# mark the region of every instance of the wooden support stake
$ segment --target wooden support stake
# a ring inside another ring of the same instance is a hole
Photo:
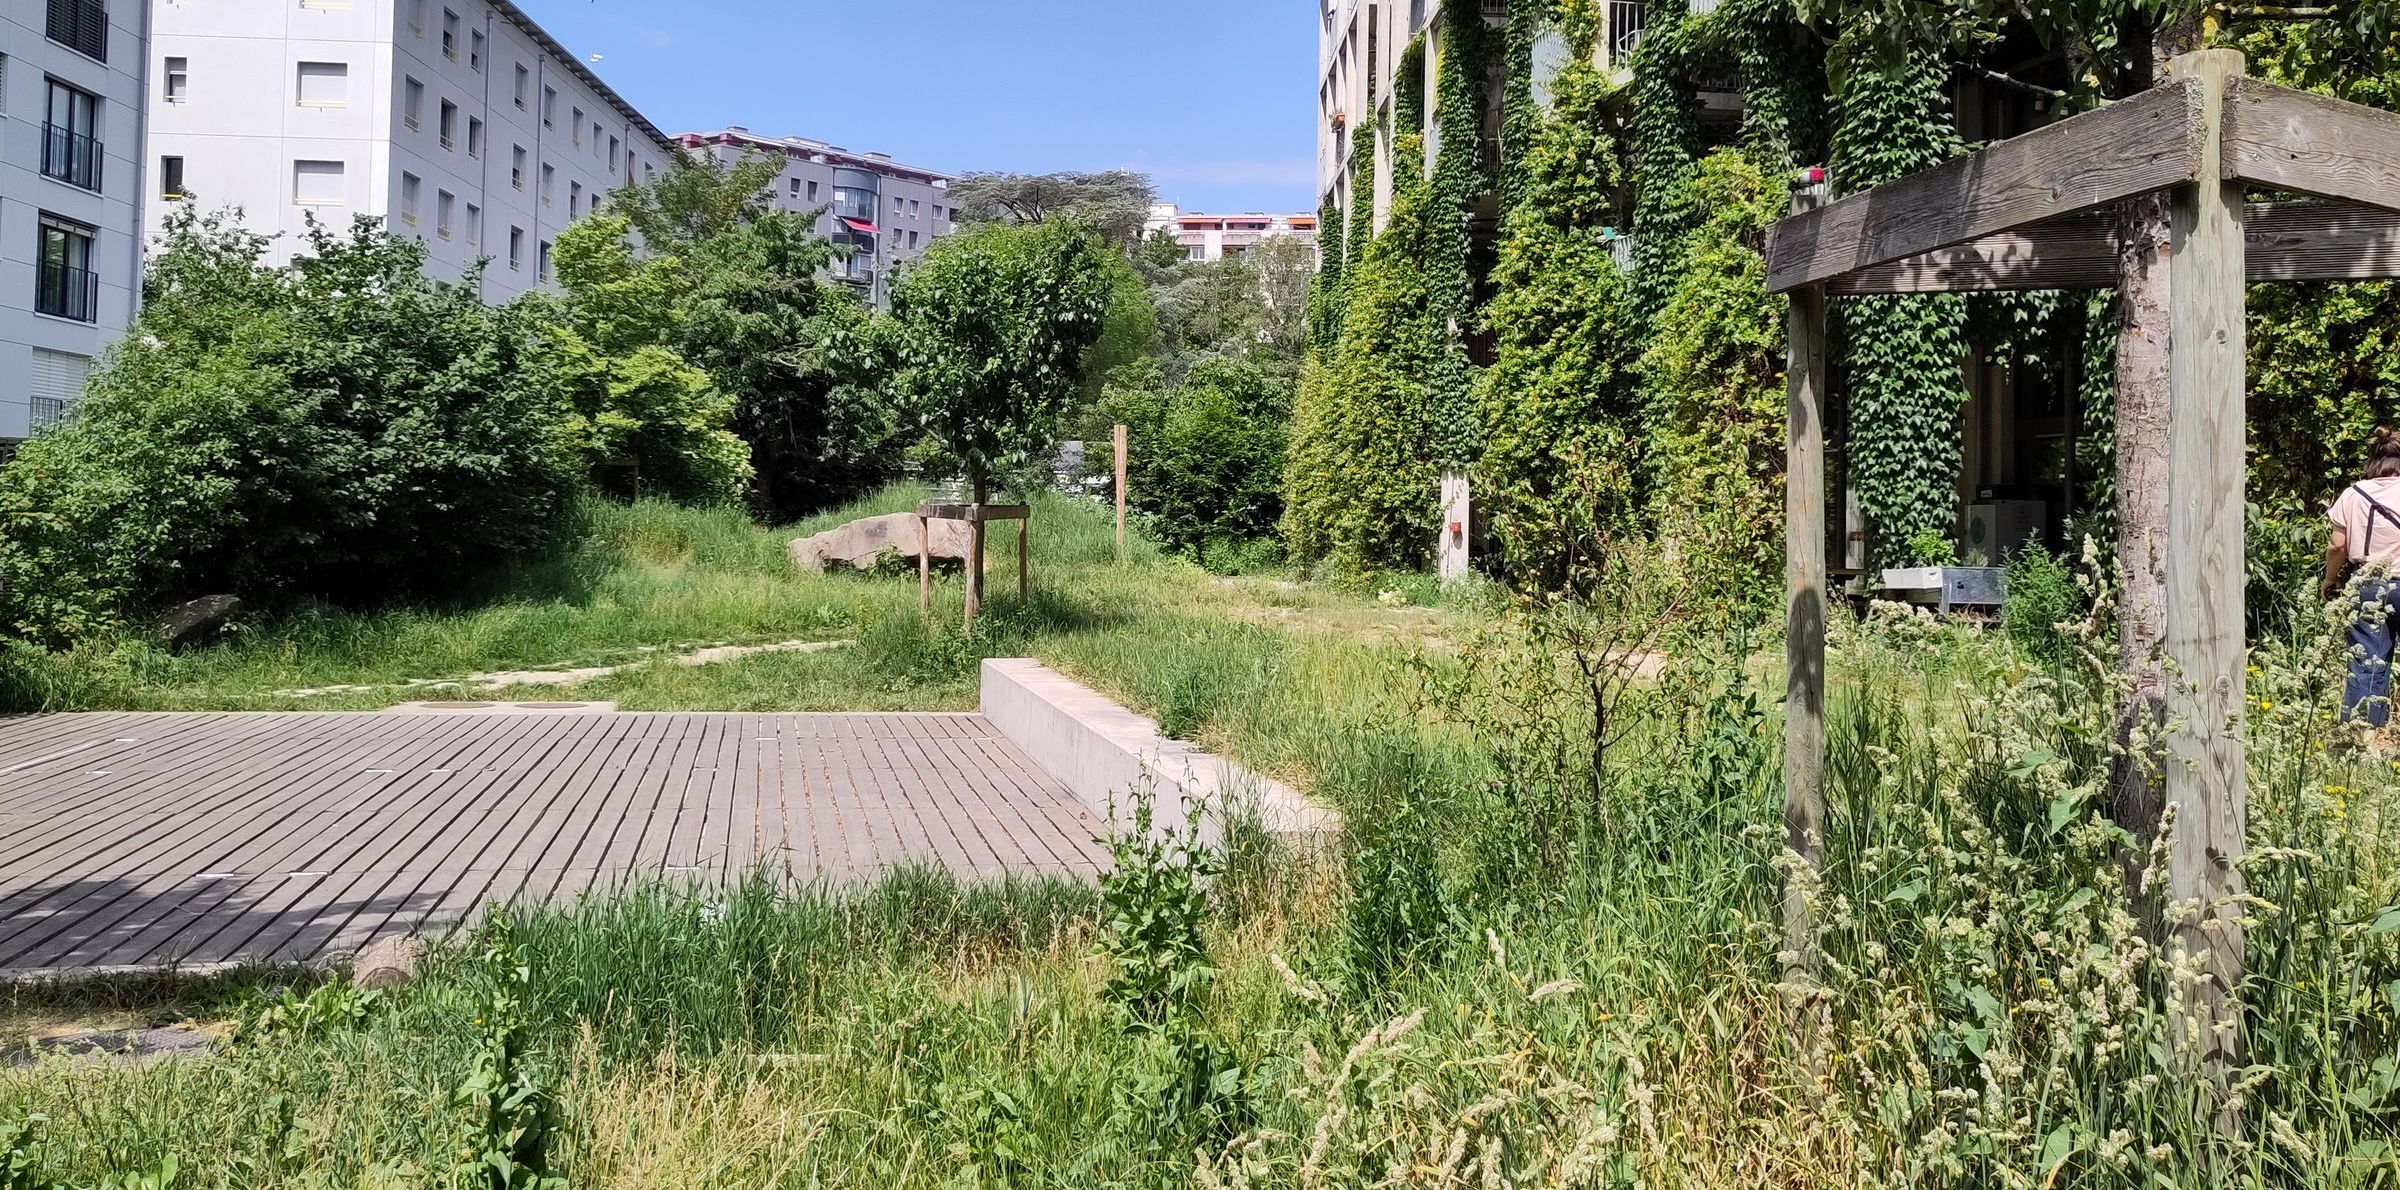
[[[1018,597],[1021,603],[1029,598],[1029,533],[1030,519],[1019,520],[1019,576]]]
[[[984,590],[984,566],[986,542],[986,520],[979,512],[986,499],[988,484],[979,478],[974,482],[972,495],[975,508],[969,517],[969,539],[962,634],[971,639],[973,622],[980,609]]]
[[[916,517],[919,534],[920,556],[920,607],[922,616],[930,616],[930,541],[929,518],[921,512]]]
[[[1787,975],[1806,975],[1816,970],[1818,950],[1807,904],[1807,887],[1821,863],[1825,825],[1824,790],[1824,643],[1826,594],[1824,456],[1826,297],[1822,285],[1792,290],[1787,319],[1787,469],[1786,508],[1787,594],[1787,685],[1784,751],[1784,815],[1787,846],[1810,871],[1787,873],[1782,903]],[[1805,190],[1794,194],[1795,212],[1815,207],[1820,196]]]
[[[1117,424],[1113,431],[1116,510],[1116,540],[1118,560],[1121,565],[1126,559],[1126,546],[1125,527],[1127,500],[1128,440],[1126,424]]]
[[[2173,76],[2197,84],[2199,139],[2205,151],[2198,182],[2177,188],[2172,197],[2172,250],[2168,520],[2166,555],[2165,648],[2170,667],[2165,792],[2173,816],[2168,867],[2169,955],[2182,954],[2205,979],[2177,988],[2171,1004],[2182,1044],[2197,1043],[2205,1070],[2220,1080],[2240,1064],[2243,1045],[2238,991],[2243,961],[2240,894],[2245,825],[2245,587],[2244,536],[2245,242],[2241,183],[2222,181],[2220,135],[2228,87],[2244,73],[2244,59],[2236,50],[2210,49],[2179,56],[2170,65]]]

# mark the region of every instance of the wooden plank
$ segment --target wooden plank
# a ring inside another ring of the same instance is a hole
[[[1128,427],[1120,422],[1113,427],[1113,435],[1116,517],[1115,521],[1117,560],[1121,566],[1126,560],[1126,531],[1128,452]]]
[[[2224,97],[2222,154],[2218,172],[2206,176],[2400,210],[2400,115],[2247,78],[2232,80]]]
[[[2203,1060],[2218,1077],[2241,1061],[2241,1011],[2235,998],[2242,972],[2241,875],[2245,820],[2245,568],[2244,549],[2245,247],[2241,182],[2230,180],[2185,187],[2173,199],[2168,517],[2166,564],[2165,649],[2169,666],[2166,801],[2173,818],[2168,866],[2170,961],[2179,950],[2208,978],[2179,984],[2171,1010],[2201,1038]],[[2234,50],[2205,50],[2177,57],[2171,69],[2200,87],[2205,178],[2227,177],[2216,158],[2216,132],[2228,83],[2242,77],[2243,57]]]
[[[924,518],[967,521],[971,523],[983,523],[1027,520],[1030,515],[1030,506],[1022,505],[961,503],[927,501],[916,509],[918,517]]]
[[[1824,414],[1827,377],[1826,357],[1827,301],[1823,288],[1811,286],[1791,291],[1787,316],[1787,462],[1786,466],[1787,660],[1783,774],[1786,847],[1813,871],[1821,863],[1825,822],[1823,778],[1824,765],[1825,603],[1827,584],[1825,552]],[[1817,952],[1805,894],[1805,876],[1786,874],[1783,898],[1784,947],[1788,971],[1814,972]],[[1806,208],[1817,200],[1806,192],[1794,196],[1795,207]]]
[[[1767,288],[1772,292],[1786,292],[1848,273],[2037,223],[2188,181],[2199,175],[2199,153],[2192,124],[2191,87],[2180,78],[2138,95],[1992,145],[1976,153],[1781,220],[1769,232]]]
[[[2086,212],[1844,275],[1827,283],[1828,292],[1837,296],[1895,293],[2114,288],[2119,271],[2116,221]],[[2244,220],[2246,276],[2250,282],[2353,281],[2400,277],[2400,213],[2344,202],[2249,203]]]

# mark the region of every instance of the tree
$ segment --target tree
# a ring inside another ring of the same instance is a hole
[[[1144,228],[1157,195],[1148,176],[1124,169],[1094,173],[1068,172],[1033,174],[974,172],[952,181],[948,191],[961,222],[1032,224],[1064,219],[1084,223],[1111,244],[1129,251],[1143,242]]]
[[[1049,450],[1062,415],[1081,382],[1085,354],[1100,337],[1112,295],[1109,253],[1093,231],[1073,221],[1050,221],[1026,226],[986,225],[941,238],[894,289],[899,370],[893,379],[899,403],[933,442],[960,466],[975,504],[987,501],[992,478]],[[983,528],[978,520],[971,525],[967,604],[970,618],[981,601]]]

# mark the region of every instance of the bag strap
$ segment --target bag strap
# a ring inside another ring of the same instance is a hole
[[[2362,557],[2371,554],[2377,515],[2393,523],[2396,527],[2400,527],[2400,514],[2376,500],[2365,492],[2362,484],[2357,484],[2351,490],[2370,506],[2371,513],[2367,526],[2366,540],[2361,549]]]

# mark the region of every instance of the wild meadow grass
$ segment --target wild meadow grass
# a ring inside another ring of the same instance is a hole
[[[1342,589],[1261,576],[1227,581],[1146,553],[1122,569],[1098,512],[1046,505],[1037,524],[1036,604],[1001,593],[976,643],[916,622],[912,578],[839,578],[852,593],[885,583],[897,612],[843,624],[852,650],[608,680],[659,697],[790,702],[918,675],[891,699],[945,705],[986,650],[1026,650],[1341,806],[1349,825],[1335,854],[1291,854],[1243,832],[1225,857],[1118,845],[1119,874],[1101,885],[964,886],[913,871],[868,888],[794,895],[766,877],[729,890],[642,887],[576,906],[522,909],[446,951],[418,984],[370,998],[262,972],[199,988],[0,992],[13,1021],[169,1013],[244,1021],[240,1040],[212,1056],[135,1065],[62,1058],[0,1073],[0,1171],[16,1153],[24,1185],[90,1185],[178,1162],[180,1186],[529,1185],[552,1173],[578,1186],[2084,1186],[2400,1186],[2400,780],[2390,756],[2340,746],[2322,634],[2258,648],[2252,681],[2246,1064],[2210,1080],[2165,1004],[2187,971],[2158,946],[2140,877],[2157,862],[2105,819],[2109,690],[2090,668],[2029,662],[1997,634],[1882,615],[1835,638],[1826,862],[1810,896],[1825,956],[1814,980],[1787,982],[1779,949],[1782,852],[1773,640],[1754,622],[1691,623],[1661,640],[1662,671],[1622,688],[1595,764],[1589,684],[1560,654],[1561,628],[1485,592],[1443,596],[1377,580]],[[647,511],[639,558],[698,555],[675,515]],[[769,571],[769,551],[728,532],[722,555]],[[508,1153],[522,1182],[457,1170]]]

